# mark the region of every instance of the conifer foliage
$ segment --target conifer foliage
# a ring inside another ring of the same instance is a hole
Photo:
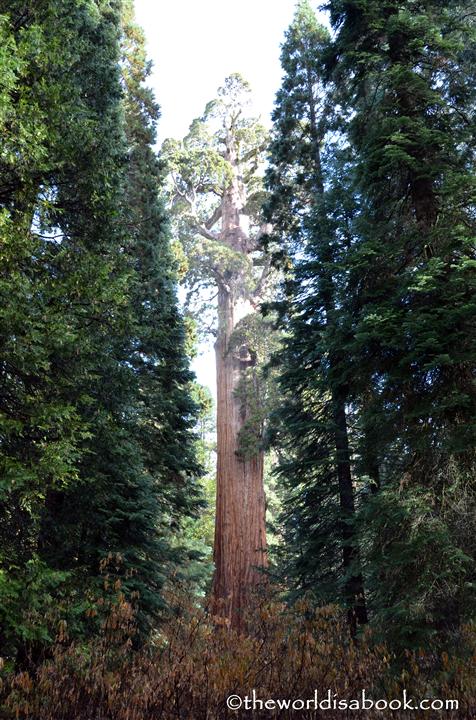
[[[119,579],[128,598],[137,597],[143,626],[162,605],[161,590],[170,564],[180,560],[169,541],[170,528],[191,512],[199,497],[194,480],[198,472],[193,454],[194,406],[188,395],[189,373],[186,366],[183,325],[177,311],[174,290],[174,270],[163,211],[158,197],[159,169],[152,147],[158,110],[149,91],[142,87],[149,71],[141,35],[133,25],[130,3],[94,1],[18,3],[0,2],[2,85],[0,117],[2,136],[0,164],[1,279],[0,442],[1,485],[0,617],[3,648],[12,655],[23,646],[48,639],[52,617],[67,608],[70,626],[79,628],[87,606],[101,590],[101,567],[114,562],[108,581]]]
[[[279,473],[290,492],[284,518],[288,543],[291,547],[288,570],[301,588],[314,589],[318,584],[321,599],[342,598],[347,606],[352,629],[367,620],[358,546],[354,531],[355,503],[352,481],[349,436],[347,363],[341,349],[345,339],[340,313],[342,284],[335,267],[345,249],[346,237],[343,217],[339,215],[339,172],[344,161],[337,137],[331,144],[332,117],[323,86],[323,52],[330,42],[329,34],[317,21],[309,5],[301,2],[286,37],[281,58],[285,75],[283,85],[277,97],[268,184],[272,193],[267,206],[268,219],[275,225],[274,250],[278,257],[284,253],[294,266],[286,281],[283,323],[288,335],[281,355],[283,403],[276,414],[275,441],[285,449]],[[328,144],[324,156],[321,149],[325,140]],[[296,545],[302,550],[295,554]]]
[[[352,579],[361,575],[371,621],[405,647],[428,641],[434,634],[451,632],[474,613],[474,343],[474,167],[475,129],[474,79],[471,63],[475,48],[474,21],[466,3],[366,2],[330,2],[334,40],[317,26],[308,2],[301,2],[283,48],[284,83],[277,100],[268,184],[272,194],[266,218],[276,225],[271,242],[276,258],[286,258],[294,265],[283,288],[282,317],[289,335],[281,360],[281,384],[286,400],[275,422],[275,442],[283,453],[279,472],[289,490],[285,518],[288,538],[287,567],[298,590],[313,589],[318,595],[338,599],[348,589],[349,573],[336,555],[338,524],[345,526],[344,547],[354,546]],[[356,512],[350,514],[337,499],[342,489],[338,466],[345,463]],[[336,443],[336,398],[347,430],[347,453]]]
[[[355,299],[354,314],[355,332],[350,348],[359,382],[370,388],[373,400],[362,412],[363,426],[374,429],[366,444],[378,449],[381,487],[364,515],[371,537],[369,549],[369,585],[377,616],[410,643],[437,630],[450,629],[474,612],[474,461],[476,399],[474,381],[475,336],[474,271],[474,152],[476,140],[474,78],[475,29],[469,3],[385,3],[331,3],[331,18],[337,33],[333,72],[341,79],[352,64],[352,69],[341,97],[354,112],[348,135],[356,153],[355,184],[362,206],[358,224],[358,238],[348,257],[349,283]]]

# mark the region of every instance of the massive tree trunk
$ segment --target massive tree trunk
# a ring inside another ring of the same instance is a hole
[[[259,447],[251,458],[240,453],[240,433],[247,420],[248,408],[240,390],[243,377],[255,361],[247,345],[235,346],[232,335],[237,323],[253,311],[252,297],[247,294],[238,269],[235,274],[231,269],[219,284],[218,301],[218,332],[215,346],[217,378],[217,496],[214,553],[215,571],[213,590],[214,611],[228,619],[233,628],[243,628],[243,613],[248,604],[250,593],[265,579],[262,570],[267,564],[265,521],[265,497],[263,485],[263,454]],[[235,251],[247,254],[251,246],[243,210],[246,198],[239,165],[236,159],[233,136],[229,136],[227,144],[227,158],[233,170],[232,181],[222,200],[222,216],[221,241]]]
[[[246,419],[246,409],[237,393],[243,372],[248,366],[247,354],[230,347],[230,336],[239,318],[238,309],[229,291],[222,288],[219,292],[219,331],[216,344],[217,390],[217,496],[214,552],[215,572],[213,592],[216,612],[228,618],[234,627],[242,627],[242,618],[251,590],[263,580],[262,568],[267,565],[265,525],[265,498],[263,486],[263,454],[260,450],[250,459],[241,457],[239,450],[239,435]]]
[[[184,219],[189,231],[187,239],[193,245],[192,262],[200,278],[205,272],[218,289],[218,323],[216,344],[217,396],[217,496],[214,550],[215,570],[211,607],[214,614],[223,616],[233,628],[244,629],[243,616],[253,590],[266,578],[263,570],[267,564],[265,525],[265,498],[263,485],[262,418],[258,380],[263,343],[256,341],[257,318],[252,317],[265,292],[271,264],[259,258],[257,197],[259,184],[257,170],[263,158],[267,139],[265,131],[255,119],[247,117],[243,112],[249,99],[249,87],[238,74],[227,77],[215,101],[208,105],[202,118],[195,120],[182,146],[172,143],[167,146],[177,206],[186,208]],[[194,243],[200,235],[202,245]]]

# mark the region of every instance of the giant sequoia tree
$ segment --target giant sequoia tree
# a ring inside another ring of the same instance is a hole
[[[212,285],[216,294],[217,446],[217,489],[216,526],[214,550],[215,570],[213,593],[217,609],[238,626],[250,591],[262,578],[262,568],[266,566],[265,503],[263,484],[262,416],[258,369],[260,351],[267,325],[256,313],[258,305],[265,296],[270,263],[263,260],[258,241],[259,228],[260,187],[257,171],[264,150],[265,134],[262,126],[245,114],[249,88],[238,75],[227,78],[216,99],[208,105],[203,117],[194,121],[186,138],[180,143],[169,141],[164,145],[173,181],[173,199],[178,219],[178,228],[189,259],[189,282],[191,286]]]

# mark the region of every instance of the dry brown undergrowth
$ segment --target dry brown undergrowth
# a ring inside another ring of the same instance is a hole
[[[68,642],[62,627],[52,658],[44,662],[34,674],[20,673],[3,681],[4,717],[28,720],[222,720],[234,718],[288,718],[340,720],[347,718],[457,718],[461,720],[475,720],[476,707],[471,703],[476,695],[475,664],[445,657],[438,659],[439,671],[435,671],[435,658],[422,654],[409,656],[406,671],[395,676],[391,669],[391,659],[384,647],[372,644],[370,637],[363,637],[358,644],[350,642],[344,620],[337,609],[331,607],[312,612],[302,604],[290,610],[277,603],[260,603],[248,621],[249,635],[239,635],[211,619],[203,609],[182,602],[175,618],[168,621],[149,645],[137,653],[132,650],[133,612],[122,598],[109,617],[100,638],[86,646]],[[341,699],[359,698],[363,688],[373,700],[400,698],[404,687],[414,699],[430,698],[459,699],[460,707],[457,712],[362,711],[350,710],[228,710],[225,699],[233,693],[243,698],[255,689],[258,699],[312,699],[316,690],[318,699],[324,699],[329,691]]]

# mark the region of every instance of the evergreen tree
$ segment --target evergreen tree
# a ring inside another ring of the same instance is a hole
[[[188,387],[192,379],[186,362],[184,325],[178,313],[174,287],[175,273],[169,242],[167,223],[158,193],[160,185],[160,166],[153,150],[158,109],[151,92],[143,85],[151,69],[146,59],[142,32],[134,25],[131,4],[125,3],[122,21],[122,78],[125,88],[124,104],[127,163],[120,175],[122,192],[116,212],[122,221],[121,240],[126,263],[127,301],[122,312],[122,324],[109,340],[108,354],[94,389],[95,412],[102,408],[104,412],[94,437],[94,445],[83,466],[84,480],[90,489],[85,503],[83,483],[64,497],[59,514],[54,514],[54,524],[58,529],[66,519],[65,538],[60,544],[55,537],[53,552],[56,557],[58,544],[62,547],[62,560],[69,567],[73,558],[89,575],[97,577],[102,562],[112,555],[118,562],[108,575],[121,580],[121,588],[130,599],[137,593],[141,625],[146,626],[163,606],[162,587],[172,568],[185,559],[170,534],[178,532],[182,517],[192,515],[200,505],[199,490],[194,481],[200,472],[195,460],[191,431],[195,422],[195,406],[191,400]]]
[[[262,197],[261,182],[257,172],[266,143],[266,132],[257,120],[245,114],[250,92],[248,84],[235,73],[227,78],[216,99],[208,104],[202,117],[194,120],[184,142],[166,141],[164,148],[170,171],[172,204],[177,220],[177,231],[188,256],[190,292],[196,285],[214,289],[216,300],[215,341],[217,381],[217,498],[214,552],[215,570],[213,594],[216,610],[239,628],[252,591],[263,581],[267,560],[263,477],[264,459],[262,438],[265,413],[264,394],[260,374],[270,325],[255,311],[269,289],[270,268],[261,251],[258,240],[261,230],[260,206]]]
[[[127,1],[125,14],[126,56],[130,70],[124,73],[127,88],[126,105],[126,131],[129,149],[129,168],[126,180],[126,203],[132,227],[132,255],[137,275],[137,291],[133,298],[138,330],[138,339],[132,338],[131,352],[140,381],[140,406],[144,405],[144,414],[139,427],[139,437],[147,468],[161,479],[161,491],[168,504],[169,513],[177,522],[180,516],[194,514],[200,502],[198,485],[194,482],[201,473],[195,455],[194,436],[191,432],[197,421],[199,406],[192,399],[192,375],[188,367],[186,327],[178,310],[176,294],[177,264],[172,251],[170,229],[161,193],[165,172],[153,149],[156,140],[155,125],[158,118],[158,109],[153,100],[152,92],[143,86],[152,68],[145,55],[145,39],[141,30],[133,24],[131,3]]]
[[[273,248],[276,257],[283,256],[293,267],[288,271],[281,311],[287,338],[278,357],[281,368],[280,384],[285,401],[275,416],[275,442],[281,450],[280,475],[288,489],[284,516],[288,553],[288,573],[299,591],[312,589],[321,600],[342,600],[347,607],[351,629],[367,621],[358,545],[354,529],[355,509],[349,432],[347,362],[343,348],[347,331],[341,314],[343,285],[339,262],[346,249],[345,214],[352,210],[341,189],[341,176],[345,171],[345,152],[340,148],[339,131],[332,115],[323,84],[323,53],[330,43],[329,33],[319,25],[308,1],[300,2],[282,49],[281,61],[285,74],[273,116],[274,129],[267,183],[271,196],[266,208],[267,218],[274,226]]]
[[[366,2],[330,2],[331,18],[337,37],[327,63],[340,90],[340,101],[352,114],[348,134],[356,155],[355,190],[362,204],[354,226],[354,241],[346,260],[354,335],[346,350],[355,368],[351,391],[360,398],[361,460],[368,467],[368,449],[373,447],[381,489],[369,501],[363,515],[367,538],[367,570],[375,618],[404,644],[415,643],[439,630],[449,630],[474,612],[474,474],[475,406],[474,373],[475,340],[474,327],[474,210],[475,112],[474,75],[475,31],[469,3]]]
[[[80,390],[79,383],[93,376],[103,336],[111,334],[111,317],[122,304],[124,295],[119,259],[112,250],[115,180],[112,170],[119,161],[121,149],[114,26],[114,15],[107,7],[73,3],[39,2],[33,7],[4,1],[1,6],[5,45],[13,57],[2,101],[2,155],[0,168],[2,193],[2,315],[1,319],[2,377],[2,408],[1,460],[2,468],[2,631],[8,653],[12,638],[34,639],[45,635],[49,612],[54,612],[53,592],[67,579],[41,560],[41,514],[57,493],[79,480],[79,465],[92,432],[92,398]]]
[[[0,449],[6,490],[2,503],[2,631],[12,653],[19,635],[26,639],[47,638],[49,612],[62,612],[62,604],[67,604],[71,624],[102,588],[101,567],[113,560],[108,576],[118,579],[129,600],[139,594],[140,617],[143,628],[162,604],[161,591],[169,564],[179,562],[180,552],[171,549],[170,533],[182,516],[190,514],[199,497],[193,478],[198,470],[193,455],[194,406],[187,393],[190,376],[186,366],[183,325],[176,308],[173,265],[163,210],[157,195],[159,168],[152,149],[157,109],[150,94],[142,85],[148,74],[141,37],[133,26],[129,4],[101,2],[38,3],[31,9],[4,2],[6,41],[20,59],[8,70],[3,117],[9,140],[2,159],[4,274],[2,278],[2,381],[4,385]]]

